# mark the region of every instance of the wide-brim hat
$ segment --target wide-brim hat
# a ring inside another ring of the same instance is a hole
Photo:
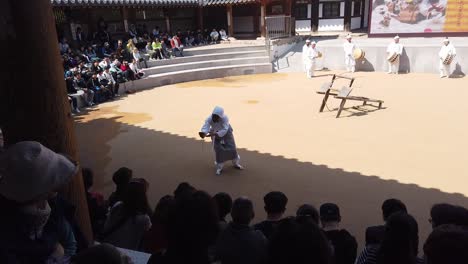
[[[79,166],[63,155],[56,153],[37,142],[33,141],[23,141],[13,145],[0,154],[0,195],[9,200],[21,203],[29,202],[58,189],[67,183],[77,172]]]
[[[312,40],[308,39],[304,42],[309,43],[311,43],[311,41]]]

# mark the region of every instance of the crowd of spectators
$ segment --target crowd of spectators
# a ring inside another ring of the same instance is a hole
[[[264,209],[268,218],[256,224],[252,224],[255,214],[253,201],[246,197],[240,197],[233,200],[229,194],[221,192],[213,196],[186,183],[181,183],[174,192],[161,198],[154,209],[150,207],[147,196],[149,184],[145,179],[135,177],[131,169],[123,167],[115,172],[112,178],[116,190],[107,198],[93,190],[93,170],[86,168],[82,169],[84,188],[95,240],[101,243],[94,247],[83,235],[74,218],[74,207],[57,192],[78,173],[79,168],[75,162],[64,156],[53,152],[37,142],[19,142],[0,153],[0,207],[4,213],[0,219],[0,263],[132,263],[117,248],[148,252],[151,256],[148,263],[177,264],[187,263],[204,264],[214,263],[235,264],[276,264],[299,263],[334,264],[414,264],[425,263],[429,264],[466,263],[468,256],[468,210],[464,207],[443,203],[433,205],[428,215],[433,231],[423,245],[424,252],[418,252],[419,244],[418,224],[402,201],[395,199],[385,200],[381,206],[383,225],[369,226],[365,232],[365,244],[361,253],[357,252],[358,245],[353,235],[340,225],[342,218],[339,205],[329,202],[322,204],[318,209],[309,203],[298,207],[295,215],[285,215],[289,200],[284,193],[277,191],[267,193],[264,197]]]
[[[88,106],[111,100],[119,96],[120,84],[139,79],[145,75],[141,68],[148,68],[147,60],[165,60],[184,56],[184,47],[213,44],[229,40],[225,30],[203,30],[199,29],[195,31],[187,29],[183,33],[180,29],[173,34],[161,31],[157,26],[150,33],[144,25],[130,25],[128,35],[125,41],[121,39],[114,40],[107,31],[106,23],[100,23],[98,31],[90,36],[86,35],[79,26],[76,30],[76,40],[69,42],[67,38],[60,38],[59,45],[63,65],[68,97],[74,113],[80,113],[78,97]],[[126,90],[125,93],[132,93],[132,90]]]

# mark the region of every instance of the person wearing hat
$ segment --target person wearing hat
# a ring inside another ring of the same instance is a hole
[[[397,58],[393,61],[388,61],[388,67],[389,69],[387,73],[390,74],[398,74],[400,62],[400,57],[403,51],[403,47],[401,43],[399,43],[399,35],[395,36],[393,41],[388,45],[387,50],[387,58],[389,58],[395,54],[397,55]]]
[[[319,53],[316,49],[316,42],[314,41],[312,42],[308,39],[307,39],[302,51],[303,61],[306,73],[308,78],[312,78],[314,75],[314,71],[315,67],[316,59],[319,55]]]
[[[203,139],[208,136],[212,138],[215,155],[216,175],[220,175],[223,169],[223,165],[225,161],[231,160],[233,164],[234,168],[241,170],[244,168],[240,163],[240,157],[237,152],[236,146],[233,134],[233,130],[229,122],[229,118],[224,114],[224,110],[222,107],[216,106],[213,111],[211,115],[206,120],[199,133],[199,136]]]
[[[3,212],[0,222],[0,263],[53,263],[49,261],[65,260],[76,254],[77,243],[70,224],[65,217],[57,217],[53,207],[49,204],[48,200],[56,196],[58,190],[68,183],[78,170],[78,165],[64,156],[54,152],[37,142],[31,141],[24,141],[12,145],[0,154],[0,207]]]
[[[335,264],[353,264],[356,258],[357,254],[357,242],[354,236],[352,236],[346,229],[341,229],[339,225],[341,221],[341,217],[339,208],[336,204],[332,203],[325,203],[320,206],[320,218],[323,230],[328,239],[331,243],[334,249],[333,259]]]
[[[443,39],[443,44],[439,52],[439,62],[440,78],[449,77],[451,73],[451,65],[452,61],[451,60],[447,63],[445,62],[448,57],[452,57],[452,59],[456,56],[456,52],[455,47],[451,43],[448,38]]]
[[[346,69],[347,71],[352,73],[355,72],[355,63],[356,65],[355,59],[353,54],[356,47],[354,43],[352,42],[352,38],[350,34],[349,33],[346,37],[346,41],[343,45],[345,56],[345,61]]]

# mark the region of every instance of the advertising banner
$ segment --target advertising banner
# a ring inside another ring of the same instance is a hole
[[[419,33],[423,34],[440,33],[468,33],[468,0],[371,0],[372,4],[370,30],[369,34],[390,34]]]

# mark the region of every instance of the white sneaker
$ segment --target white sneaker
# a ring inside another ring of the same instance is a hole
[[[390,71],[388,71],[387,74],[392,74],[392,72]]]
[[[221,175],[222,171],[222,169],[216,169],[216,175]]]
[[[235,164],[233,165],[235,169],[242,170],[244,170],[244,167],[242,165],[238,164]]]
[[[75,113],[80,113],[80,112],[79,108],[77,108],[73,111],[75,111]]]

